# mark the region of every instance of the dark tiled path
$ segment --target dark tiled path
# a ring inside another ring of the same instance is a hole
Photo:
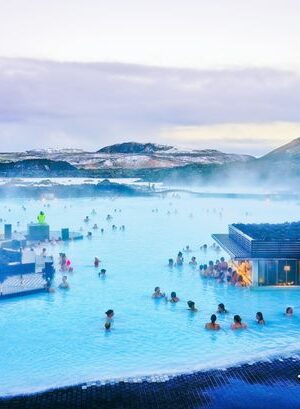
[[[291,359],[279,359],[272,362],[265,362],[233,368],[223,371],[200,372],[190,375],[184,375],[172,378],[165,382],[121,383],[101,385],[96,382],[92,384],[69,387],[28,396],[20,396],[8,399],[0,399],[0,409],[35,409],[39,408],[46,409],[128,409],[198,409],[202,408],[225,409],[243,409],[254,408],[261,409],[300,408],[300,380],[297,375],[300,374],[300,361],[298,357]]]

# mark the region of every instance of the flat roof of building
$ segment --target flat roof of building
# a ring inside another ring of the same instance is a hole
[[[295,241],[300,240],[300,222],[291,222],[293,223],[270,224],[266,223],[260,224],[249,224],[235,223],[231,225],[236,228],[253,239],[257,240],[270,241],[277,241],[288,240]]]
[[[231,257],[237,260],[242,260],[251,258],[251,254],[241,246],[233,239],[227,234],[213,234],[212,237]]]

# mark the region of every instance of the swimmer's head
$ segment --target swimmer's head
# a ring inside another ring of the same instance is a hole
[[[158,287],[155,287],[154,291],[157,292],[161,291],[160,290],[160,287],[156,286]]]
[[[257,312],[256,315],[256,319],[259,321],[263,321],[264,317],[263,319],[263,315],[262,312]]]
[[[176,298],[176,292],[171,292],[171,298]]]
[[[238,324],[241,324],[242,319],[241,318],[239,315],[234,315],[234,322]]]
[[[218,304],[218,312],[225,312],[225,310],[226,312],[225,307],[223,303],[219,303],[221,304]]]
[[[187,302],[187,304],[190,309],[194,309],[195,307],[195,302],[194,302],[190,300],[190,301]]]
[[[287,307],[286,310],[286,314],[291,315],[293,314],[293,308],[291,307]]]
[[[108,309],[110,310],[107,310],[105,314],[108,316],[106,317],[112,317],[114,315],[114,311],[112,309]]]
[[[216,324],[215,323],[217,319],[216,315],[214,314],[211,315],[211,320],[212,324]]]

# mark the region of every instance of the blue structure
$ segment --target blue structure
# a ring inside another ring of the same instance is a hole
[[[36,272],[36,262],[22,263],[22,253],[20,249],[18,250],[0,248],[0,300],[8,297],[25,295],[48,290],[47,289],[51,284],[54,274],[53,260],[45,259],[45,266],[42,272]]]

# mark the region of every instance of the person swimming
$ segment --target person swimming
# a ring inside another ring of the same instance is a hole
[[[65,274],[62,278],[62,282],[59,284],[59,288],[62,289],[68,289],[70,288],[69,284],[67,280],[67,276]]]
[[[158,287],[155,287],[154,292],[152,295],[152,298],[163,298],[165,297],[165,293],[163,293],[160,291],[160,287],[156,286]]]
[[[96,224],[94,224],[93,229],[96,230],[98,229],[98,225]]]
[[[205,328],[211,330],[220,330],[220,325],[216,323],[217,318],[215,314],[212,314],[211,317],[211,322],[205,324]]]
[[[198,310],[195,306],[195,302],[194,302],[190,300],[190,301],[187,302],[188,307],[190,307],[187,309],[193,312],[197,312]]]
[[[257,312],[256,315],[256,319],[258,324],[263,325],[265,325],[265,320],[264,320],[262,312]]]
[[[177,297],[176,292],[171,292],[171,296],[169,300],[171,303],[176,303],[180,301],[179,297]]]
[[[293,314],[293,308],[291,307],[287,307],[286,310],[285,315],[290,316],[294,315]]]
[[[101,276],[105,276],[106,273],[106,269],[101,269],[99,273],[98,272],[99,278]]]
[[[234,315],[234,321],[231,325],[231,329],[233,330],[240,329],[246,329],[247,327],[247,325],[243,323],[242,324],[242,320],[240,316],[238,315]]]
[[[225,309],[225,305],[222,303],[218,304],[218,306],[217,313],[222,314],[227,313],[229,312]]]

